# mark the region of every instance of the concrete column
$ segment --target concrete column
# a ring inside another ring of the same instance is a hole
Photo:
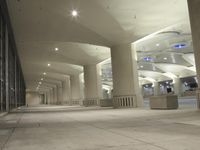
[[[57,104],[60,104],[58,105],[62,104],[63,100],[63,89],[62,84],[58,85],[57,86],[57,95],[58,99]]]
[[[57,89],[56,85],[53,89],[53,103],[54,105],[57,104],[58,99],[57,98]]]
[[[198,83],[200,83],[200,58],[199,60],[200,56],[200,18],[199,20],[200,16],[200,8],[199,10],[200,5],[200,1],[198,0],[188,0],[189,13],[190,17],[190,21],[192,34],[193,46],[195,58],[196,67],[197,77]],[[200,108],[200,88],[197,89],[197,94],[198,108]]]
[[[53,104],[54,103],[54,99],[53,88],[50,90],[50,104]]]
[[[51,95],[50,94],[50,90],[48,90],[47,95],[47,104],[50,104],[50,99]]]
[[[83,102],[83,105],[87,106],[92,105],[99,105],[100,101],[103,97],[102,91],[101,74],[100,76],[101,70],[101,68],[99,64],[95,65],[90,65],[84,66],[84,73],[85,89],[85,98]]]
[[[174,85],[174,92],[177,96],[181,96],[182,92],[182,83],[180,79],[181,78],[175,78],[173,79]]]
[[[84,85],[85,87],[84,80],[84,74],[82,74],[84,73],[80,74],[79,78],[80,76],[80,94],[81,98],[80,105],[83,105],[83,101],[85,98],[85,89]]]
[[[154,88],[154,96],[156,96],[160,95],[160,86],[159,82],[153,82]]]
[[[80,100],[81,100],[80,86],[80,82],[79,73],[78,75],[74,75],[70,76],[70,80],[71,90],[71,94],[72,104],[76,104],[74,105],[78,104],[81,104]]]
[[[5,42],[5,66],[6,64],[5,69],[5,77],[6,75],[5,79],[6,81],[5,80],[6,84],[5,82],[6,86],[5,84],[6,88],[5,86],[6,98],[6,112],[9,112],[10,110],[9,106],[10,104],[10,94],[9,79],[9,52],[8,37],[8,33],[7,28],[6,26],[6,31],[5,36],[6,34],[5,40],[6,44]]]
[[[138,75],[137,66],[137,62],[136,53],[134,49],[134,45],[130,44],[123,44],[121,45],[112,47],[111,50],[112,65],[113,81],[113,98],[114,106],[115,108],[122,107],[135,107],[142,106],[143,104],[143,100],[139,86]]]
[[[62,82],[63,86],[63,103],[61,104],[66,104],[71,105],[72,104],[71,99],[71,91],[70,82],[70,78],[68,77],[66,77],[65,81]]]

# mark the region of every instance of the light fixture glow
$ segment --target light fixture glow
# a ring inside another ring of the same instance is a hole
[[[55,51],[58,51],[59,49],[60,48],[55,48]]]
[[[42,83],[43,82],[39,82],[40,86]]]
[[[50,67],[51,65],[52,64],[48,63],[47,66]]]
[[[76,10],[72,10],[71,13],[72,16],[75,17],[79,14],[78,13]]]
[[[146,61],[152,61],[154,59],[152,58],[148,56],[149,57],[144,57],[143,60]]]
[[[142,68],[145,66],[140,66]]]
[[[162,58],[165,60],[167,60],[167,57]]]
[[[159,47],[160,45],[161,44],[157,43],[156,46]]]
[[[42,81],[45,79],[41,78],[41,82]]]
[[[46,75],[46,72],[44,72],[43,75]]]
[[[173,48],[178,49],[186,48],[187,46],[187,44],[185,43],[180,43],[173,45]]]

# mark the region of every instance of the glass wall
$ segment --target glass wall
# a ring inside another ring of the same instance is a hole
[[[7,8],[5,2],[1,0],[0,5],[0,113],[2,112],[9,111],[14,108],[24,105],[25,105],[25,84],[18,55],[13,35],[11,26],[9,21],[9,17],[7,12]]]

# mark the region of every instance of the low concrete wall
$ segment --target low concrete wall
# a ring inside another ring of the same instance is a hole
[[[150,97],[150,108],[153,109],[177,109],[178,107],[178,96],[176,95],[164,95],[162,96],[156,96]]]
[[[101,99],[100,102],[100,106],[103,107],[112,107],[113,105],[113,100],[111,99]]]

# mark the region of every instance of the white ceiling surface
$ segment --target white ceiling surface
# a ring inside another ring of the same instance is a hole
[[[34,88],[39,80],[43,77],[42,73],[47,72],[46,79],[51,78],[58,81],[63,81],[63,77],[83,72],[83,65],[98,63],[110,57],[110,52],[108,47],[121,43],[129,42],[133,42],[141,38],[165,28],[168,30],[178,30],[182,36],[176,35],[161,34],[153,38],[141,41],[137,48],[138,52],[138,58],[147,55],[147,51],[151,52],[153,50],[157,51],[157,52],[165,50],[170,45],[177,42],[177,36],[179,41],[182,40],[191,40],[190,35],[190,29],[188,28],[189,16],[188,18],[187,0],[169,0],[167,1],[155,0],[74,0],[7,0],[11,20],[14,30],[15,37],[25,77],[27,88]],[[70,15],[70,10],[75,9],[79,12],[78,18],[72,18]],[[186,61],[192,58],[194,56],[185,55],[182,61]],[[155,46],[156,42],[160,42],[160,47]],[[54,48],[59,47],[59,51],[55,52]],[[47,67],[47,63],[51,63],[51,67]],[[168,50],[169,54],[173,50]],[[165,37],[169,40],[166,42]]]

